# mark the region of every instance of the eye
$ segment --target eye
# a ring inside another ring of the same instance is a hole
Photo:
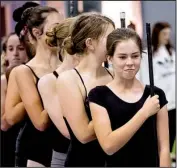
[[[21,46],[17,48],[20,50],[23,51],[24,49],[25,48]]]
[[[13,48],[8,48],[9,51],[13,51]]]
[[[126,56],[120,56],[119,58],[123,60],[126,59]]]
[[[132,58],[134,58],[134,59],[139,57],[139,55],[133,55]]]

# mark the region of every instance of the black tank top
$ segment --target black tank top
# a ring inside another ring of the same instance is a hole
[[[70,142],[70,140],[64,137],[56,127],[53,123],[52,125],[52,136],[53,144],[52,142],[53,146],[53,149],[57,152],[63,153],[67,153]],[[59,75],[58,74],[55,70],[53,73],[56,78],[58,78]]]
[[[74,166],[93,167],[93,166],[100,167],[104,167],[105,165],[106,156],[99,143],[97,139],[92,141],[85,144],[83,144],[77,139],[69,125],[69,124],[66,119],[67,118],[64,118],[70,134],[71,140],[70,146],[68,152],[67,158],[66,159],[65,166],[70,167]],[[85,89],[86,95],[86,97],[84,101],[85,110],[90,121],[92,120],[91,115],[87,93],[87,90],[83,80],[79,72],[74,67],[74,69],[79,76],[83,85]],[[113,78],[112,74],[106,69],[107,71],[111,76]]]
[[[44,165],[45,166],[49,167],[51,163],[52,153],[52,143],[51,139],[52,127],[50,126],[44,131],[40,131],[35,128],[30,119],[28,115],[26,115],[25,122],[24,126],[21,129],[17,138],[16,149],[17,156],[18,155],[22,156],[30,160],[35,161]],[[25,64],[23,64],[29,68],[35,77],[36,79],[36,86],[43,108],[44,108],[42,99],[39,92],[37,85],[40,78],[37,76],[31,67]]]

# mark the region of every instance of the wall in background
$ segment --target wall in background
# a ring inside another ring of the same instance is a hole
[[[172,27],[172,29],[171,40],[175,47],[175,33],[176,29],[175,20],[175,16],[176,10],[175,6],[176,1],[141,1],[142,25],[142,29],[140,25],[140,30],[138,31],[141,35],[141,28],[143,32],[143,39],[146,40],[146,33],[145,26],[146,22],[150,22],[153,27],[154,22],[161,21],[166,21],[170,23]],[[14,9],[20,6],[26,2],[24,1],[13,1],[15,2],[9,1],[1,1],[1,6],[5,7],[5,33],[7,34],[14,30],[15,24],[15,23],[12,18],[12,13]],[[64,12],[65,8],[64,6],[64,2],[60,1],[35,1],[41,3],[41,5],[45,5],[57,7],[60,11]],[[96,4],[99,1],[95,1],[95,5],[92,1],[91,3],[90,1],[91,5],[87,4],[88,2],[84,4],[82,2],[82,9],[83,7],[89,10],[92,8],[96,8],[99,12],[101,5],[103,8],[103,4]],[[118,22],[120,19],[119,12],[118,12],[117,16]],[[139,6],[138,8],[134,6],[133,8],[135,11],[139,9]],[[135,17],[136,14],[134,12],[133,16]],[[141,22],[137,24],[139,25],[140,24],[141,26]],[[141,17],[137,17],[137,18],[141,19]]]
[[[1,31],[0,35],[1,37],[5,36],[6,32],[5,25],[5,9],[2,5],[1,10],[1,17],[0,15],[1,19],[0,21],[1,27]]]
[[[151,26],[153,26],[153,24],[159,21],[164,21],[169,22],[172,28],[171,38],[172,42],[173,45],[176,46],[175,44],[176,32],[175,18],[176,14],[176,1],[142,1],[142,6],[143,28],[143,39],[146,40],[146,27],[145,27],[147,22],[151,23]],[[151,28],[152,30],[152,27]]]

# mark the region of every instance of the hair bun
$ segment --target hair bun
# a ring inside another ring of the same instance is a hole
[[[34,7],[32,7],[25,9],[26,10],[22,13],[21,20],[24,24],[25,24],[28,19],[31,15],[33,11]]]
[[[26,2],[24,5],[14,10],[13,15],[13,20],[17,22],[19,22],[21,19],[21,17],[23,13],[27,8],[39,6],[39,4],[34,2]]]
[[[19,22],[21,20],[21,16],[23,12],[23,8],[22,7],[18,7],[20,8],[15,9],[13,13],[13,20],[17,22]]]
[[[29,7],[31,8],[27,8],[23,13],[21,17],[21,20],[18,22],[17,23],[15,27],[15,32],[20,38],[21,31],[23,30],[27,20],[29,17],[32,11],[32,9],[35,7]]]
[[[24,11],[26,11],[28,9],[32,7],[40,6],[38,5],[40,4],[33,2],[26,2],[24,5],[14,10],[13,15],[13,20],[17,22],[16,26],[15,27],[15,31],[18,36],[20,36],[20,33],[24,27],[26,20],[24,19],[27,19],[29,15],[29,12],[28,14],[25,12],[26,13],[25,16],[25,18],[24,16],[22,21],[22,17],[24,13]]]
[[[27,9],[27,8],[39,6],[39,4],[34,2],[26,2],[22,7],[23,9]]]
[[[56,34],[57,32],[56,26],[60,24],[58,23],[54,23],[56,24],[51,25],[49,29],[47,30],[46,35],[46,44],[50,46],[51,47],[57,47],[58,45]]]
[[[71,36],[68,36],[68,37],[64,39],[63,44],[66,51],[71,55],[73,55],[77,52],[71,39]]]

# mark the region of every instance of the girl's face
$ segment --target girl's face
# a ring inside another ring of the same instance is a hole
[[[124,79],[133,79],[138,71],[140,67],[141,59],[141,54],[139,48],[136,43],[133,39],[128,39],[130,40],[125,40],[118,43],[117,44],[114,54],[110,59],[113,65],[114,71],[116,75]]]
[[[10,65],[14,64],[19,65],[23,63],[26,63],[28,61],[28,57],[26,51],[26,50],[16,34],[12,35],[11,35],[8,40],[7,43],[6,53],[5,53],[7,61],[9,62],[9,66]]]
[[[165,28],[161,30],[159,34],[159,44],[162,45],[166,45],[168,42],[170,38],[171,29],[169,28]]]

